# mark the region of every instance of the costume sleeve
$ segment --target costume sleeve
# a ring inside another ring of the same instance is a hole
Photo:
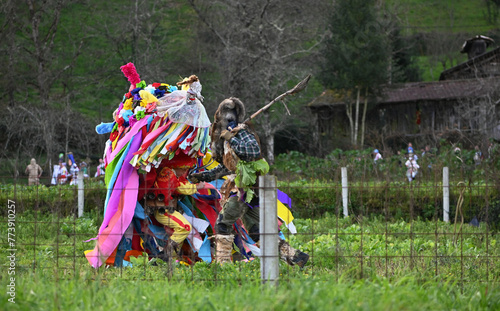
[[[214,168],[210,170],[199,173],[193,174],[199,181],[208,182],[221,178],[232,173],[229,169],[228,169],[222,164],[220,164]]]
[[[252,161],[258,159],[260,156],[260,147],[254,135],[253,135],[245,129],[241,129],[230,141],[230,145],[236,154],[239,158],[245,161]]]

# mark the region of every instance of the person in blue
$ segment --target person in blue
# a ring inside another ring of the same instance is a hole
[[[382,155],[380,153],[378,149],[376,149],[373,151],[374,155],[374,162],[375,164],[378,160],[382,159]]]
[[[481,164],[483,156],[481,151],[478,145],[476,145],[475,148],[475,153],[473,158],[475,165],[475,166],[479,166]]]
[[[410,154],[414,154],[414,150],[411,142],[408,143],[407,153]]]

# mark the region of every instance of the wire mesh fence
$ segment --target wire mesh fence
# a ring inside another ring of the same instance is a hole
[[[500,186],[494,169],[481,169],[473,174],[451,171],[449,185],[449,222],[444,221],[444,206],[443,168],[436,165],[430,169],[424,167],[416,179],[409,181],[404,174],[397,178],[376,166],[361,170],[347,165],[347,203],[340,168],[333,169],[329,179],[321,182],[297,178],[292,174],[279,176],[277,189],[287,194],[292,200],[287,206],[295,219],[280,219],[280,235],[295,249],[309,255],[309,260],[303,268],[287,264],[283,259],[279,266],[279,280],[286,280],[300,275],[310,277],[330,275],[332,280],[359,279],[378,277],[398,279],[410,274],[423,281],[437,278],[464,284],[471,282],[498,283],[500,275],[500,248],[498,244],[500,220]],[[13,183],[1,185],[2,223],[2,245],[7,255],[1,258],[4,270],[14,269],[17,275],[41,274],[58,279],[76,278],[84,274],[96,277],[155,280],[167,278],[171,280],[181,279],[213,283],[260,281],[259,257],[244,243],[235,243],[231,255],[233,263],[221,264],[214,263],[215,245],[213,240],[208,240],[210,258],[203,258],[188,240],[175,254],[164,261],[148,253],[144,236],[139,239],[143,251],[124,253],[133,249],[130,245],[123,248],[124,254],[114,253],[108,258],[103,258],[103,265],[97,269],[93,268],[85,256],[86,252],[94,248],[95,241],[88,241],[96,236],[103,221],[106,188],[102,179],[85,179],[84,214],[78,218],[78,187],[68,185],[50,186],[30,186]],[[201,239],[209,238],[215,233],[210,228],[200,234]],[[201,218],[205,216],[193,205],[193,214]],[[123,261],[117,268],[114,259],[121,256]]]

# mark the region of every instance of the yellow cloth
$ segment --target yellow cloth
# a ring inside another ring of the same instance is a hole
[[[205,168],[206,170],[210,170],[214,168],[220,164],[212,158],[211,150],[207,150],[207,151],[204,157],[203,158],[203,165],[205,165],[211,161],[212,159],[213,161],[210,165]]]
[[[158,100],[154,95],[149,92],[144,90],[140,90],[139,92],[139,96],[140,96],[142,100],[141,102],[141,106],[146,107],[147,105],[148,104],[157,102]]]
[[[186,239],[189,234],[191,230],[191,225],[186,219],[183,215],[176,211],[171,214],[167,212],[163,214],[157,210],[155,213],[155,219],[163,225],[172,229],[173,233],[170,238],[173,241],[180,244]]]
[[[277,215],[280,219],[284,221],[286,225],[290,224],[293,220],[294,218],[291,212],[286,205],[285,205],[278,200],[277,203]]]
[[[192,195],[196,193],[197,192],[196,185],[188,182],[184,182],[186,183],[180,183],[180,186],[177,187],[176,190],[179,194],[188,195]]]
[[[133,99],[131,98],[130,98],[126,100],[124,104],[123,109],[128,110],[132,110]]]

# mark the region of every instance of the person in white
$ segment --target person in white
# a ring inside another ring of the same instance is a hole
[[[99,177],[100,176],[105,175],[105,166],[104,162],[102,158],[100,158],[99,161],[99,165],[97,166],[97,170],[95,174],[95,177]]]
[[[375,154],[374,160],[375,164],[378,160],[382,159],[382,155],[380,153],[378,149],[375,149],[373,153]]]
[[[58,183],[58,177],[60,173],[60,168],[61,164],[57,165],[54,165],[53,170],[53,172],[51,182],[52,185],[57,185]]]
[[[78,166],[72,159],[68,159],[69,172],[72,177],[70,181],[70,185],[77,185],[77,176],[79,171],[79,167]]]
[[[68,173],[66,166],[66,163],[62,162],[59,163],[59,168],[57,172],[57,176],[56,181],[57,179],[57,184],[61,184],[60,185],[67,183]]]
[[[408,169],[407,170],[406,175],[410,183],[414,179],[418,172],[418,170],[420,167],[417,163],[415,158],[413,154],[411,153],[410,152],[409,157],[405,164]]]

